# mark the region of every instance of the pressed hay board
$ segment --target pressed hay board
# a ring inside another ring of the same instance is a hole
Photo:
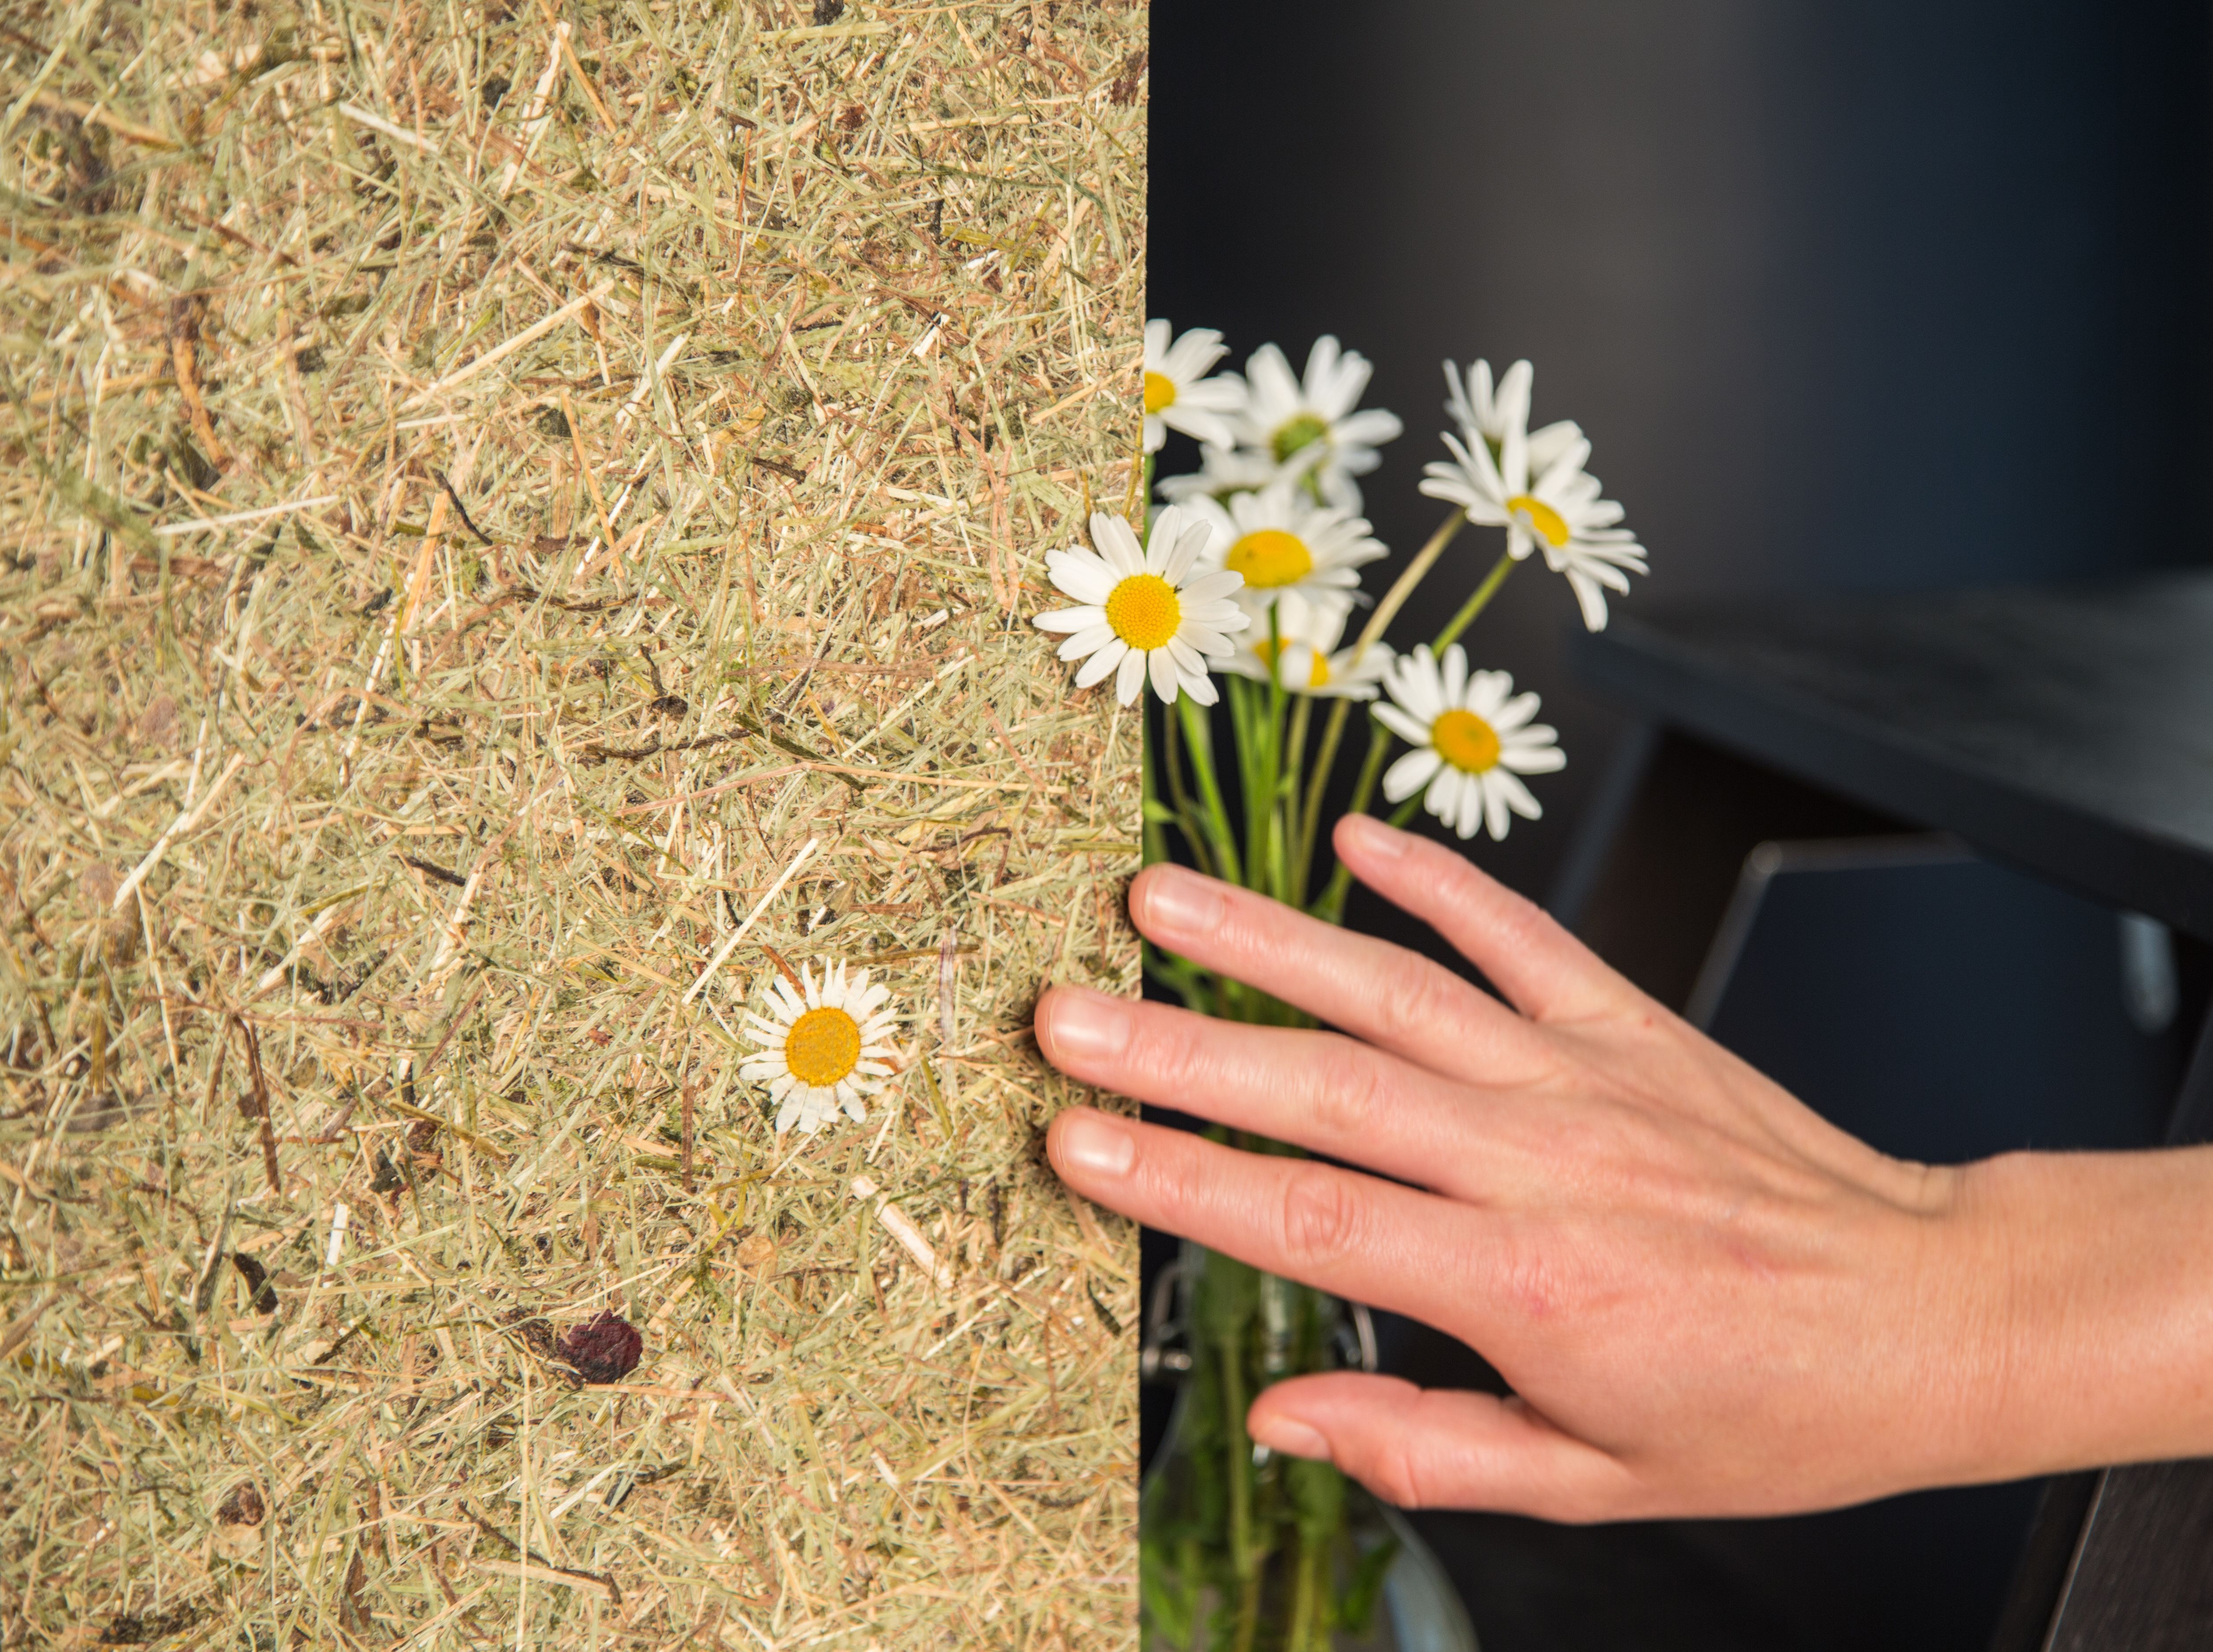
[[[888,7],[775,0],[20,1],[0,21],[0,1642],[23,1644],[1090,1647],[1133,1644],[1135,1246],[1124,1223],[1070,1202],[1037,1155],[1041,1125],[1073,1092],[1039,1061],[1026,1021],[1042,979],[1135,985],[1119,886],[1136,862],[1138,727],[1052,659],[1042,555],[1128,489],[1141,319],[1144,9],[1128,3]],[[864,1124],[777,1139],[729,1033],[777,970],[874,960],[900,1012],[899,1071]],[[576,1387],[551,1338],[611,1308],[643,1331],[643,1362],[613,1386]]]

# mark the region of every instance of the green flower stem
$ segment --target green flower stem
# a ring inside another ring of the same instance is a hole
[[[1467,521],[1464,512],[1456,509],[1443,520],[1380,601],[1356,640],[1356,661],[1376,642]],[[1308,789],[1299,833],[1297,872],[1300,893],[1303,895],[1318,844],[1323,798],[1349,717],[1350,701],[1340,699],[1332,709]],[[1479,602],[1455,624],[1462,627],[1481,609]],[[1491,590],[1503,576],[1495,568],[1484,584]]]
[[[1261,1580],[1258,1572],[1241,1582],[1239,1610],[1231,1652],[1252,1652],[1259,1626]]]
[[[1241,1618],[1257,1610],[1257,1587],[1265,1551],[1253,1527],[1252,1448],[1246,1429],[1247,1405],[1242,1325],[1225,1328],[1219,1339],[1229,1498],[1229,1545],[1233,1573],[1250,1592],[1250,1606],[1241,1606]],[[1241,1637],[1249,1641],[1249,1627]]]
[[[1302,897],[1308,885],[1314,857],[1318,844],[1320,812],[1328,780],[1332,772],[1353,702],[1338,698],[1332,707],[1326,725],[1314,766],[1306,789],[1305,803],[1298,836],[1297,887]]]
[[[1302,1533],[1297,1540],[1290,1614],[1283,1643],[1284,1652],[1315,1652],[1325,1646],[1323,1616],[1328,1597],[1321,1586],[1324,1564],[1326,1559],[1326,1541],[1318,1541]]]
[[[1314,696],[1295,696],[1285,743],[1284,773],[1280,785],[1281,838],[1285,849],[1285,880],[1277,897],[1292,906],[1302,905],[1306,896],[1308,865],[1299,807],[1302,785],[1304,757],[1308,742]]]
[[[1254,686],[1240,676],[1227,680],[1234,737],[1237,749],[1244,831],[1245,879],[1240,880],[1249,886],[1264,879],[1265,838],[1265,743],[1261,729]]]
[[[1381,600],[1360,633],[1355,647],[1362,653],[1380,637],[1421,581],[1425,576],[1467,520],[1463,511],[1455,509],[1441,523]]]
[[[1392,737],[1380,722],[1371,720],[1371,742],[1346,814],[1367,813]],[[1339,863],[1321,897],[1310,910],[1313,914],[1333,924],[1340,921],[1351,877],[1350,869]]]
[[[1210,729],[1205,710],[1186,695],[1180,694],[1175,705],[1205,808],[1204,822],[1210,832],[1217,859],[1217,875],[1232,882],[1244,882],[1236,843],[1216,774]]]
[[[1156,767],[1151,742],[1140,735],[1141,765],[1142,859],[1145,864],[1155,864],[1167,859],[1164,824],[1156,818],[1156,810],[1166,806],[1160,804],[1156,778]],[[1173,740],[1174,720],[1162,719],[1169,740]],[[1173,762],[1172,745],[1167,757]]]
[[[1438,654],[1456,639],[1488,605],[1515,564],[1510,553],[1502,553],[1491,570],[1449,623],[1438,633],[1432,644],[1432,652]]]
[[[1182,757],[1180,718],[1171,711],[1164,711],[1162,717],[1162,761],[1178,828],[1191,848],[1199,869],[1209,875],[1216,875],[1214,858],[1206,837],[1199,829],[1198,811],[1186,783]]]
[[[1255,888],[1283,897],[1289,868],[1279,794],[1285,767],[1285,723],[1289,700],[1273,662],[1280,657],[1281,640],[1276,610],[1271,605],[1268,617],[1271,649],[1258,785],[1247,802],[1247,814],[1259,823],[1259,850],[1250,866]]]

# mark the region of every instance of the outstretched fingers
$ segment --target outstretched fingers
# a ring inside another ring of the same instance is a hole
[[[1072,986],[1052,989],[1038,1003],[1035,1025],[1040,1048],[1059,1070],[1093,1085],[1371,1167],[1398,1178],[1472,1198],[1482,1194],[1481,1111],[1450,1081],[1337,1033],[1249,1026]]]
[[[1521,1011],[1539,1022],[1586,1019],[1625,1009],[1637,999],[1637,991],[1535,904],[1491,879],[1457,852],[1369,817],[1351,814],[1338,820],[1332,838],[1339,859],[1364,885],[1427,923],[1482,971]]]
[[[1472,1207],[1308,1160],[1238,1151],[1193,1135],[1077,1107],[1060,1113],[1048,1134],[1048,1152],[1058,1174],[1077,1193],[1155,1228],[1178,1234],[1259,1268],[1464,1334],[1484,1321],[1484,1258],[1491,1251],[1494,1221]]]
[[[1294,1377],[1267,1388],[1251,1405],[1247,1429],[1255,1442],[1291,1456],[1328,1460],[1387,1501],[1403,1507],[1494,1510],[1569,1522],[1613,1519],[1638,1512],[1640,1489],[1631,1473],[1606,1452],[1565,1433],[1516,1399],[1463,1391],[1422,1389],[1401,1379],[1354,1372]]]
[[[1131,919],[1150,940],[1199,964],[1303,1009],[1337,1027],[1438,1073],[1478,1083],[1511,1086],[1547,1071],[1553,1058],[1550,1046],[1521,1016],[1467,981],[1406,948],[1320,922],[1275,900],[1173,865],[1161,863],[1142,872],[1131,888]]]

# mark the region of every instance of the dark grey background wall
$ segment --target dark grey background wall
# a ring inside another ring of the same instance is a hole
[[[1534,361],[1538,418],[1576,417],[1595,441],[1594,465],[1652,552],[1634,603],[1767,591],[2085,576],[2206,559],[2213,395],[2209,393],[2209,45],[2204,1],[2015,0],[1407,0],[1358,6],[1160,0],[1154,11],[1150,312],[1223,330],[1235,363],[1270,338],[1301,361],[1312,337],[1330,330],[1378,363],[1373,396],[1409,425],[1367,487],[1371,517],[1387,543],[1411,552],[1441,514],[1414,491],[1423,462],[1441,455],[1442,357]],[[1571,761],[1542,791],[1549,818],[1484,857],[1527,888],[1544,889],[1617,728],[1566,682],[1558,649],[1573,611],[1561,581],[1522,570],[1472,638],[1476,654],[1541,689]],[[1493,542],[1436,580],[1399,628],[1411,642],[1478,578]]]
[[[2213,9],[2203,0],[1400,0],[1356,8],[1297,0],[1158,0],[1154,13],[1150,311],[1222,329],[1230,365],[1265,340],[1300,360],[1326,330],[1378,365],[1370,403],[1392,408],[1409,431],[1367,483],[1369,512],[1382,538],[1409,553],[1436,523],[1439,509],[1414,492],[1423,463],[1440,454],[1441,358],[1537,363],[1537,418],[1579,419],[1595,442],[1594,466],[1652,552],[1631,605],[1731,600],[1775,592],[2083,578],[2213,560]],[[1487,1649],[1982,1646],[2001,1598],[2033,1488],[1936,1494],[1801,1521],[1589,1531],[1494,1517],[1432,1519],[1427,1526],[1474,1606]],[[1963,883],[2001,960],[1951,971],[1955,1002],[1917,996],[1901,977],[1879,984],[1884,948],[1911,946],[1927,900],[1853,902],[1850,945],[1808,918],[1761,942],[1767,991],[1726,1007],[1717,1029],[1892,1150],[1937,1155],[1912,1134],[1946,1122],[1849,1120],[1853,1087],[1881,1082],[1880,1060],[1912,1063],[1914,1039],[1974,1033],[2004,1052],[2025,1003],[2070,1002],[2064,983],[2113,970],[2092,911],[2053,918],[2049,959],[2002,940],[2044,912],[2035,892]],[[1561,649],[1575,609],[1561,581],[1525,568],[1471,637],[1478,662],[1510,668],[1561,729],[1570,766],[1539,784],[1547,818],[1471,851],[1489,869],[1541,898],[1625,729],[1566,675]],[[1496,554],[1484,534],[1448,562],[1393,637],[1417,641],[1456,604]],[[1854,994],[1861,1069],[1789,1070],[1829,1048],[1821,1005]],[[1401,1338],[1399,1368],[1428,1381],[1472,1380],[1464,1351]],[[1419,942],[1424,937],[1356,895],[1353,924]],[[2082,1037],[2125,1040],[2111,1003],[2086,1010]]]

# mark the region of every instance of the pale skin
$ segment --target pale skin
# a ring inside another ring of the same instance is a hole
[[[1428,1323],[1482,1351],[1515,1390],[1508,1400],[1350,1372],[1295,1378],[1265,1390],[1249,1411],[1252,1438],[1281,1453],[1326,1459],[1398,1504],[1517,1511],[1561,1521],[1774,1514],[1838,1506],[1905,1490],[2213,1451],[2213,1149],[2106,1155],[2015,1154],[1954,1168],[1892,1160],[1840,1131],[1614,973],[1541,911],[1448,849],[1357,816],[1338,826],[1337,852],[1363,884],[1431,924],[1505,995],[1503,1003],[1413,953],[1316,922],[1260,896],[1167,865],[1148,869],[1131,887],[1132,919],[1154,942],[1311,1011],[1342,1033],[1252,1027],[1064,987],[1040,1000],[1036,1033],[1048,1059],[1074,1077],[1375,1171],[1254,1154],[1085,1107],[1063,1113],[1049,1135],[1052,1162],[1077,1193],[1261,1267]]]

